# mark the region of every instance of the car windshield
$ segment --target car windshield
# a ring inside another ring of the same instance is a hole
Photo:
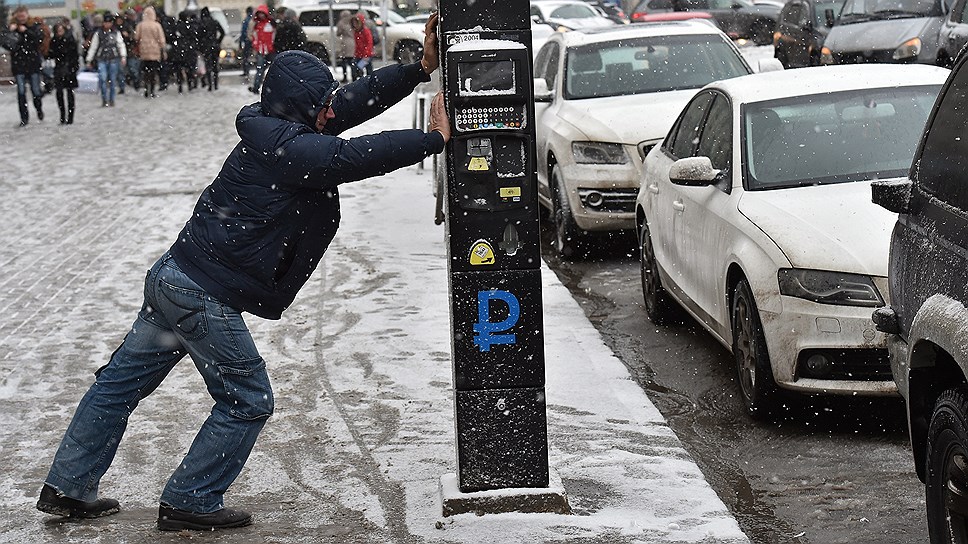
[[[815,15],[814,26],[817,28],[823,28],[826,23],[825,10],[832,10],[835,18],[837,17],[843,5],[843,1],[833,1],[831,2],[815,2]]]
[[[938,0],[847,0],[840,17],[846,22],[875,19],[900,17],[939,16],[943,15],[942,9]]]
[[[391,10],[386,10],[386,17],[389,23],[393,24],[397,24],[408,23],[407,19],[402,16],[396,12]]]
[[[735,51],[726,41],[715,35],[696,35],[692,36],[669,36],[636,38],[572,47],[567,51],[565,99],[581,99],[699,88],[710,82],[748,74],[749,70]]]
[[[749,190],[763,190],[896,177],[904,175],[910,167],[924,125],[940,89],[937,85],[847,91],[748,104],[743,109],[745,187]]]

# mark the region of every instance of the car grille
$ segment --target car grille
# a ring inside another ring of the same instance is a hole
[[[858,348],[856,349],[816,349],[804,350],[798,356],[797,378],[862,381],[889,381],[893,379],[887,349]],[[810,368],[807,364],[808,359],[815,355],[822,355],[829,361],[829,365],[822,372]]]
[[[625,188],[605,188],[585,189],[579,188],[578,193],[584,208],[588,210],[606,213],[634,213],[637,194],[636,190]]]

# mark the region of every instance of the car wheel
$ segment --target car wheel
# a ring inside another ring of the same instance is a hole
[[[329,65],[330,61],[328,53],[324,45],[317,43],[311,42],[306,44],[306,51],[311,54],[315,56],[325,63],[325,64]]]
[[[662,285],[658,271],[650,233],[647,222],[643,222],[639,232],[640,266],[640,273],[644,304],[648,318],[656,325],[664,325],[674,320],[674,304]]]
[[[564,258],[577,258],[583,253],[584,234],[575,222],[567,195],[564,183],[560,176],[558,168],[554,165],[552,172],[553,211],[552,216],[555,229],[555,247],[559,255]]]
[[[762,418],[770,415],[776,395],[776,390],[762,326],[755,301],[747,280],[741,280],[734,289],[731,313],[732,319],[732,349],[736,366],[738,381],[748,415],[757,418]]]
[[[770,25],[765,21],[760,20],[755,22],[751,25],[750,32],[751,40],[757,45],[768,45],[772,43],[773,35],[773,31]]]
[[[961,543],[968,542],[968,431],[965,426],[968,419],[968,395],[963,389],[949,389],[941,395],[935,405],[928,431],[926,454],[926,507],[930,541],[934,543],[950,542]]]
[[[416,62],[422,56],[422,46],[415,42],[406,41],[397,45],[396,51],[394,57],[399,63],[406,64],[410,64]]]

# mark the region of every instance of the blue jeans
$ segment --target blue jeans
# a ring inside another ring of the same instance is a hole
[[[15,77],[17,88],[18,96],[25,96],[27,84],[29,83],[31,93],[34,98],[38,98],[42,96],[41,77],[40,72],[27,74],[17,74]]]
[[[106,61],[98,60],[99,87],[102,95],[102,101],[107,102],[113,102],[115,98],[115,86],[118,82],[120,70],[120,60],[114,60]]]
[[[257,91],[259,91],[267,70],[277,54],[273,53],[264,54],[256,53],[257,65],[256,73],[252,87]]]
[[[181,271],[167,252],[148,272],[144,292],[145,302],[132,328],[106,365],[95,373],[96,381],[82,399],[57,451],[46,482],[66,496],[85,501],[96,500],[100,480],[112,462],[130,416],[141,400],[154,391],[178,362],[187,354],[191,356],[215,404],[196,436],[187,454],[169,480],[160,498],[162,503],[184,510],[202,513],[217,511],[223,507],[223,494],[241,471],[261,430],[274,408],[273,397],[264,362],[257,350],[240,313],[208,295]]]

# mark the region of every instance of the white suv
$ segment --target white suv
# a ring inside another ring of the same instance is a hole
[[[355,13],[362,11],[373,21],[380,34],[380,40],[385,39],[385,49],[389,57],[396,61],[406,63],[413,62],[421,57],[424,37],[424,25],[408,22],[393,10],[387,10],[385,21],[381,16],[381,7],[377,5],[361,5],[357,3],[343,3],[333,4],[331,14],[328,3],[285,5],[297,13],[298,19],[307,37],[307,51],[329,63],[331,41],[335,39],[335,25],[338,21],[340,12],[346,10]],[[374,45],[374,56],[382,57],[384,43]]]

